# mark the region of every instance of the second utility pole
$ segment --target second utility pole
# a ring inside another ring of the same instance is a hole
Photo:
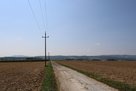
[[[48,38],[50,37],[46,35],[46,31],[45,33],[45,36],[42,36],[42,38],[45,38],[45,67],[46,65],[47,58],[46,51],[46,38]]]

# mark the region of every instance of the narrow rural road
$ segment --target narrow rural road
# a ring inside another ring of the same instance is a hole
[[[106,85],[93,79],[86,76],[80,73],[69,68],[68,68],[56,63],[57,62],[52,62],[53,67],[57,81],[57,82],[59,86],[59,91],[119,91]]]

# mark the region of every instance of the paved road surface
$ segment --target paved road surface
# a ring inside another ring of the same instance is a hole
[[[54,62],[52,62],[53,67],[55,74],[59,87],[59,91],[119,91],[106,85],[93,79],[86,76],[78,72],[68,68],[60,65]]]

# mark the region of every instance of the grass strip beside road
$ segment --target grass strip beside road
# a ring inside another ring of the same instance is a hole
[[[45,68],[45,74],[43,82],[41,91],[58,91],[57,88],[56,80],[55,77],[52,65],[51,66],[51,62],[48,62]]]
[[[112,80],[107,78],[103,78],[101,75],[94,73],[86,72],[72,67],[65,64],[58,63],[66,67],[70,68],[79,72],[86,75],[87,76],[92,78],[96,80],[104,83],[110,86],[119,90],[120,91],[136,91],[136,87],[135,86],[131,86],[128,84],[121,82]]]

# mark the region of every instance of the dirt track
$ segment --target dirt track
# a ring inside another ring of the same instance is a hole
[[[59,90],[62,91],[119,91],[106,85],[97,81],[86,76],[73,70],[66,67],[60,65],[54,62],[52,62],[53,67],[55,74],[56,77],[58,81],[59,86]]]
[[[39,91],[42,83],[44,72],[43,74],[44,70],[44,63],[42,62],[10,62],[6,63],[0,63],[0,91]]]
[[[136,61],[59,61],[58,63],[66,65],[78,70],[80,70],[84,72],[90,73],[97,74],[104,78],[110,79],[116,81],[118,81],[132,85],[132,86],[136,86]]]

